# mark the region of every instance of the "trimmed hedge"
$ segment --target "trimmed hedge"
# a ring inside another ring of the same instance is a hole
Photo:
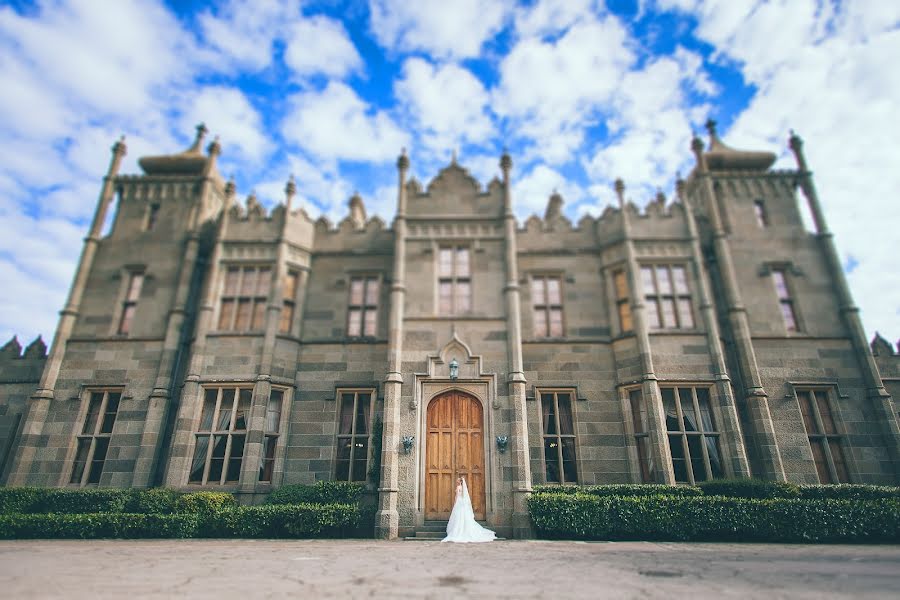
[[[649,496],[641,497],[598,496],[585,494],[541,493],[529,496],[528,505],[532,521],[539,537],[554,539],[711,541],[770,542],[900,542],[900,502],[894,499],[858,500],[812,499],[750,499],[746,498]]]
[[[698,483],[697,487],[701,489],[703,494],[709,496],[721,496],[741,498],[755,498],[759,499],[774,498],[800,498],[800,491],[798,486],[785,482],[779,482],[754,479],[739,478],[735,479],[716,479]]]
[[[149,514],[111,513],[76,514],[51,513],[49,514],[16,514],[0,515],[0,539],[42,539],[47,538],[70,539],[123,538],[186,538],[193,537],[197,534],[199,519],[197,515],[183,514]]]
[[[0,514],[12,514],[16,513],[35,514],[54,513],[59,514],[128,513],[147,514],[169,514],[174,512],[179,494],[172,490],[161,488],[142,490],[120,489],[114,488],[70,489],[24,487],[0,488]]]
[[[353,504],[358,503],[364,489],[364,485],[359,483],[332,481],[319,481],[312,485],[305,485],[299,484],[282,486],[270,493],[266,500],[266,504],[279,505],[287,505],[311,503],[316,504]]]
[[[358,507],[350,504],[307,504],[278,505],[240,506],[215,513],[202,520],[200,535],[207,537],[277,538],[338,537],[345,536],[357,526],[360,516]]]
[[[178,497],[174,507],[175,512],[182,513],[196,514],[205,517],[237,506],[237,502],[233,494],[226,492],[202,491],[184,494]]]
[[[900,499],[900,487],[882,486],[859,484],[839,484],[835,485],[814,485],[798,486],[800,497],[806,499],[845,499],[864,500],[887,499]]]
[[[700,488],[694,486],[684,485],[640,484],[614,484],[610,485],[595,485],[587,486],[565,485],[561,486],[545,485],[534,486],[533,493],[570,494],[584,494],[601,497],[616,496],[642,497],[647,496],[675,496],[680,497],[699,496],[703,494]]]

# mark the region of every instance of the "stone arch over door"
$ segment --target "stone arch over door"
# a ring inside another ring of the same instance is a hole
[[[459,390],[450,390],[437,395],[428,404],[426,418],[425,510],[425,520],[441,520],[449,518],[454,500],[456,478],[462,476],[466,478],[476,519],[484,520],[486,515],[485,471],[484,456],[484,409],[481,402],[473,395]]]

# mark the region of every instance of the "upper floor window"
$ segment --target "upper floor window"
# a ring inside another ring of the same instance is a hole
[[[262,453],[260,457],[259,482],[272,482],[275,463],[275,455],[279,439],[281,418],[284,402],[285,390],[277,388],[272,388],[266,408],[264,437]]]
[[[340,481],[356,481],[363,482],[367,481],[371,427],[371,420],[374,402],[373,389],[363,390],[341,390],[338,395],[340,403],[337,442],[337,453],[335,469],[335,478]]]
[[[109,447],[111,435],[117,414],[121,397],[121,390],[95,390],[89,392],[88,408],[84,423],[80,434],[77,438],[77,448],[69,483],[82,486],[99,484]]]
[[[765,206],[764,201],[759,199],[754,201],[754,213],[756,218],[757,224],[760,228],[764,228],[768,227],[769,223],[768,215]]]
[[[812,390],[805,389],[796,391],[804,424],[809,440],[819,480],[821,484],[848,483],[849,479],[846,463],[841,443],[841,436],[837,430],[830,406],[827,391],[823,389]]]
[[[439,251],[438,270],[439,314],[446,315],[464,314],[471,310],[471,298],[472,294],[471,283],[470,252],[469,248],[464,246],[441,247]]]
[[[380,283],[377,276],[358,276],[351,278],[347,331],[348,337],[375,336],[377,332],[378,304],[380,289]]]
[[[265,312],[271,281],[271,268],[267,266],[229,266],[226,271],[219,316],[218,329],[225,331],[240,331],[261,330],[265,325]]]
[[[118,334],[128,334],[131,329],[137,302],[140,296],[142,286],[144,278],[144,274],[140,272],[130,272],[128,284],[125,298],[123,302],[121,315],[118,330]]]
[[[212,484],[235,483],[239,481],[244,451],[252,394],[252,387],[213,387],[205,388],[200,422],[195,435],[195,448],[189,475],[189,483]]]
[[[668,437],[675,479],[677,482],[694,483],[724,476],[719,439],[720,435],[711,409],[709,390],[703,387],[660,387],[665,414]]]
[[[613,281],[615,293],[617,311],[621,330],[623,333],[633,331],[633,326],[629,293],[629,287],[625,270],[619,269],[613,272]]]
[[[780,309],[785,327],[787,331],[798,331],[798,326],[794,302],[787,280],[786,270],[782,268],[774,268],[771,272],[774,285],[779,302]]]
[[[575,435],[573,417],[573,404],[574,394],[572,390],[540,392],[542,419],[542,434],[544,450],[545,468],[546,483],[577,483],[578,479],[577,472]]]
[[[282,303],[282,308],[280,316],[279,333],[290,333],[293,325],[296,298],[299,276],[298,271],[288,270],[285,276],[283,284]]]
[[[687,277],[685,267],[678,265],[646,265],[641,267],[641,274],[649,329],[671,329],[678,328],[689,329],[694,327],[691,297],[687,282]]]
[[[628,391],[628,397],[631,410],[634,434],[642,483],[650,483],[654,481],[654,467],[649,445],[649,433],[647,425],[647,416],[641,388],[635,388]]]
[[[531,291],[533,310],[534,333],[536,337],[563,337],[563,319],[561,285],[561,278],[557,276],[532,276]]]
[[[150,231],[154,229],[157,223],[159,214],[160,207],[160,203],[153,203],[148,206],[146,219],[145,222],[145,231]]]

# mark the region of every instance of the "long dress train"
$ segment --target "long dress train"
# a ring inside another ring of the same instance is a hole
[[[475,520],[474,513],[466,482],[463,477],[461,486],[457,487],[456,499],[447,526],[447,535],[441,542],[473,543],[493,541],[497,536],[494,532],[483,527]]]

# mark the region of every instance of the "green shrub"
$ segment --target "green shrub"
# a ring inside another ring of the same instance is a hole
[[[646,496],[677,496],[681,497],[694,496],[699,496],[703,493],[698,487],[685,485],[674,486],[658,484],[614,484],[612,485],[598,485],[584,486],[566,485],[562,486],[546,485],[534,486],[534,493],[575,494],[586,494],[600,497],[619,496],[641,497]]]
[[[816,499],[810,500],[784,498],[755,499],[716,496],[700,497],[647,496],[641,497],[597,496],[585,494],[540,493],[531,495],[527,504],[538,537],[557,539],[735,541],[802,542],[900,542],[900,502],[895,499],[857,500]]]
[[[237,502],[233,494],[225,492],[202,491],[189,493],[180,496],[177,500],[174,507],[175,512],[182,513],[196,514],[205,517],[223,510],[237,506]]]
[[[358,502],[364,489],[363,484],[337,481],[319,481],[312,485],[287,485],[271,492],[265,503],[279,505],[308,503],[321,504],[353,504]]]
[[[839,484],[835,485],[812,485],[798,486],[800,498],[811,499],[840,499],[869,500],[891,498],[900,499],[900,487],[882,486],[859,484]]]
[[[153,488],[144,490],[133,490],[124,510],[129,513],[150,514],[170,514],[176,512],[176,507],[180,494],[174,490],[163,488]]]
[[[774,498],[800,498],[800,491],[798,486],[789,483],[745,478],[737,478],[733,479],[716,479],[696,484],[706,496],[723,496],[741,498],[755,498],[759,499]]]
[[[108,488],[80,489],[51,489],[40,490],[28,512],[37,513],[80,514],[101,513],[123,513],[133,491],[128,489]]]
[[[197,515],[177,514],[145,514],[109,513],[75,514],[52,513],[50,514],[16,514],[0,515],[0,539],[84,539],[107,538],[184,538],[193,537],[197,532],[198,520]]]
[[[46,489],[33,487],[9,487],[5,488],[0,488],[0,514],[24,513],[31,512],[32,506],[36,503],[37,499],[41,494],[46,492]]]
[[[359,521],[359,507],[347,504],[305,504],[278,505],[242,506],[227,509],[210,516],[201,525],[200,535],[207,537],[276,538],[300,538],[337,537],[345,535],[356,527]]]

